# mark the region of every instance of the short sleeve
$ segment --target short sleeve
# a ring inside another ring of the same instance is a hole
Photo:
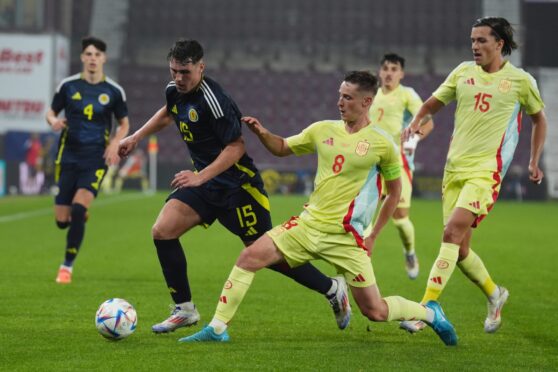
[[[316,152],[316,147],[314,137],[314,133],[315,133],[320,122],[312,124],[306,128],[300,133],[287,138],[287,144],[293,153],[297,156],[307,154],[311,154]]]
[[[116,90],[116,101],[113,109],[115,117],[119,120],[123,118],[128,116],[128,111],[127,104],[125,100],[125,93],[122,93],[118,90]]]
[[[241,135],[241,121],[240,123],[241,114],[238,108],[230,97],[224,95],[217,101],[219,102],[210,109],[215,111],[213,116],[217,115],[214,126],[213,125],[214,132],[221,142],[226,145],[238,139]]]
[[[461,71],[465,63],[462,63],[451,72],[443,83],[436,90],[432,95],[441,102],[446,105],[456,99],[456,89],[460,71]]]
[[[407,110],[413,115],[411,116],[416,116],[416,115],[420,109],[423,103],[422,99],[421,98],[413,88],[407,88],[408,90],[408,99]]]
[[[523,88],[521,93],[520,100],[521,105],[525,108],[525,112],[529,115],[536,114],[544,108],[544,104],[541,97],[536,81],[530,74],[527,74],[527,77],[524,81]]]
[[[56,91],[51,104],[51,109],[57,114],[61,112],[65,108],[66,104],[66,94],[67,84],[62,84],[57,91]]]
[[[381,173],[385,180],[390,181],[399,178],[401,174],[401,165],[399,157],[400,155],[396,145],[389,139],[385,138],[386,145],[384,154],[380,158],[379,165]]]

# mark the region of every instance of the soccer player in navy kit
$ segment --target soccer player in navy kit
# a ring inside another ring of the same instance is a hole
[[[73,263],[81,245],[84,235],[87,210],[96,196],[108,166],[119,163],[118,142],[127,135],[129,129],[128,112],[125,93],[122,87],[104,75],[103,66],[106,61],[106,43],[97,38],[87,37],[82,39],[82,47],[81,60],[83,64],[82,73],[71,76],[63,80],[58,87],[46,116],[47,121],[54,131],[62,130],[55,163],[56,167],[55,177],[59,190],[55,198],[55,218],[58,227],[62,229],[69,227],[64,262],[59,269],[56,281],[61,284],[71,283]],[[112,125],[111,118],[112,114],[117,118],[118,126],[115,135],[110,139]],[[62,109],[65,113],[65,118],[57,118]]]
[[[171,49],[168,58],[172,80],[166,87],[166,104],[136,132],[120,142],[119,155],[125,156],[129,155],[141,140],[175,122],[181,137],[186,144],[195,167],[194,171],[184,170],[177,173],[171,183],[173,189],[152,228],[152,235],[164,276],[175,305],[170,317],[151,328],[156,333],[170,332],[180,327],[190,326],[199,322],[200,316],[193,302],[187,275],[187,263],[179,238],[196,225],[209,225],[217,219],[225,227],[240,238],[245,246],[249,245],[271,228],[270,206],[259,172],[246,152],[241,132],[241,114],[233,99],[213,80],[204,75],[203,48],[196,40],[178,40]],[[350,319],[350,311],[345,280],[341,277],[329,278],[309,264],[293,270],[286,266],[275,265],[271,268],[288,276],[309,288],[326,295],[334,311],[339,328],[345,329]]]

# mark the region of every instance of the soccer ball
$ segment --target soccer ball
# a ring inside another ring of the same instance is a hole
[[[122,339],[130,335],[135,331],[137,323],[137,315],[134,307],[125,300],[117,298],[113,298],[102,303],[96,313],[95,320],[96,327],[100,334],[107,339],[118,340]]]

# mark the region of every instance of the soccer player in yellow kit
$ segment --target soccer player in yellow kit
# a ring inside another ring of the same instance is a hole
[[[389,53],[384,55],[381,61],[379,75],[381,83],[381,88],[378,92],[369,111],[369,117],[372,123],[379,126],[391,135],[396,143],[400,143],[401,133],[409,124],[414,115],[418,113],[423,101],[413,88],[405,86],[399,83],[404,77],[405,58],[393,53]],[[421,133],[413,136],[401,146],[400,156],[402,173],[401,178],[402,188],[400,200],[395,211],[392,216],[392,220],[399,233],[403,244],[406,270],[410,279],[416,279],[419,273],[419,265],[415,250],[415,233],[414,226],[409,217],[411,202],[415,150],[418,142],[426,137],[431,131],[433,127],[432,120],[428,120],[422,127]]]
[[[367,254],[373,246],[377,236],[393,212],[399,200],[400,192],[400,168],[397,146],[386,132],[377,126],[370,125],[368,111],[377,89],[377,79],[371,73],[354,71],[347,74],[340,87],[338,105],[342,120],[327,120],[314,123],[298,134],[286,139],[271,133],[256,118],[246,117],[242,119],[272,154],[279,156],[318,153],[318,168],[315,180],[315,188],[302,214],[274,228],[241,253],[223,288],[214,317],[210,324],[197,333],[179,340],[180,342],[213,341],[221,342],[229,340],[227,328],[248,289],[257,271],[271,264],[285,262],[291,267],[296,267],[314,259],[322,259],[333,265],[349,284],[354,298],[363,314],[373,321],[420,319],[426,321],[434,330],[446,345],[457,345],[457,338],[454,328],[445,317],[437,301],[430,301],[423,306],[398,296],[382,297],[376,284],[371,262]],[[379,174],[384,177],[388,191],[371,234],[365,238],[364,230],[370,223],[379,199]]]
[[[439,109],[453,100],[457,101],[454,132],[447,158],[442,188],[443,200],[444,234],[439,254],[431,270],[422,303],[438,299],[456,266],[472,281],[479,286],[488,299],[488,314],[484,323],[484,330],[489,333],[497,332],[501,324],[501,311],[509,295],[508,290],[495,284],[480,258],[470,247],[472,231],[494,206],[499,192],[502,180],[511,162],[519,137],[522,109],[530,116],[533,123],[530,160],[528,168],[530,180],[538,184],[543,179],[543,173],[538,164],[545,139],[547,126],[543,103],[535,81],[530,74],[514,66],[503,57],[518,47],[513,39],[513,29],[505,18],[487,17],[476,20],[472,27],[471,38],[474,61],[462,63],[452,71],[445,81],[424,104],[409,127],[404,132],[403,139],[420,130],[419,122],[423,117],[436,113]],[[401,327],[411,332],[415,332],[425,327],[423,322],[402,322]]]

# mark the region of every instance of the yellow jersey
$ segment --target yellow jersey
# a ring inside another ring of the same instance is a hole
[[[449,171],[469,172],[474,171],[488,171],[497,172],[503,176],[510,164],[518,142],[521,125],[521,111],[524,110],[529,115],[535,114],[545,108],[535,81],[530,74],[506,61],[504,66],[498,72],[488,73],[473,62],[464,62],[454,69],[433,95],[445,105],[456,99],[455,123],[445,169]]]
[[[287,138],[287,144],[296,156],[314,153],[318,154],[318,164],[313,191],[300,217],[309,226],[320,231],[331,233],[342,233],[351,232],[359,242],[366,228],[371,222],[381,194],[379,178],[380,173],[386,180],[393,180],[400,177],[400,167],[398,150],[390,135],[382,129],[371,124],[352,134],[346,132],[344,120],[329,120],[314,123],[297,135]]]
[[[405,86],[400,84],[397,88],[386,94],[380,88],[376,95],[369,111],[369,118],[374,124],[379,126],[391,135],[395,143],[399,145],[401,132],[409,125],[412,119],[418,112],[423,103],[423,101],[413,88]],[[411,155],[404,153],[401,155],[403,164],[412,172],[414,170],[414,151]]]

